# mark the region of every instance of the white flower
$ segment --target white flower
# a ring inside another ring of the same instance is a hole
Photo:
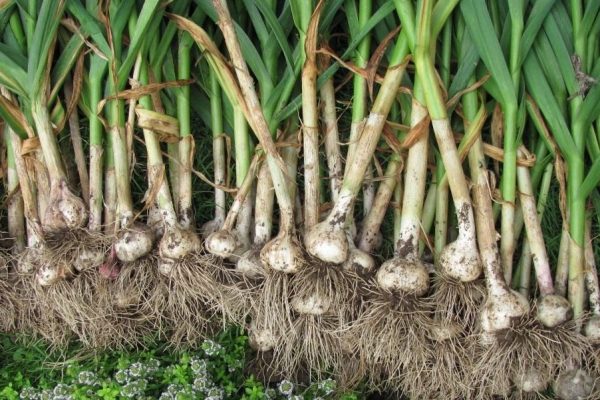
[[[221,345],[209,339],[207,339],[202,343],[202,348],[204,351],[208,356],[212,356],[218,354],[223,348]]]
[[[54,389],[53,388],[53,393],[55,397],[58,396],[67,396],[69,393],[69,389],[68,385],[60,383],[61,384],[56,385]]]
[[[133,377],[141,377],[144,375],[145,369],[144,365],[139,362],[137,362],[132,364],[129,368],[129,375]]]
[[[159,360],[152,358],[146,362],[146,366],[151,370],[156,371],[160,366],[161,365]]]
[[[287,380],[283,380],[278,384],[278,389],[280,393],[286,396],[290,396],[292,393],[294,389],[294,385],[291,381]]]
[[[82,385],[93,386],[99,383],[98,382],[98,381],[95,373],[91,371],[82,371],[78,374],[77,381],[78,383]]]
[[[167,388],[167,392],[172,395],[175,396],[177,395],[180,390],[181,392],[182,386],[183,385],[175,384],[169,384]]]
[[[27,388],[22,389],[18,397],[22,400],[33,400],[38,398],[38,393],[35,389],[31,387],[27,387]]]
[[[328,395],[334,392],[336,388],[336,381],[330,378],[324,380],[319,382],[318,385],[319,390],[323,391],[325,395]]]
[[[210,399],[213,400],[219,400],[223,399],[224,392],[221,388],[215,387],[211,387],[206,393],[206,400]]]
[[[138,398],[142,396],[145,390],[148,382],[144,379],[132,381],[124,385],[120,390],[121,395],[127,398]]]
[[[115,374],[115,381],[116,379],[117,383],[122,384],[126,383],[128,380],[128,374],[127,370],[118,370]]]
[[[194,379],[193,383],[193,387],[195,390],[203,392],[206,391],[212,387],[212,382],[208,379],[205,377],[198,377]]]
[[[191,359],[190,364],[191,370],[195,373],[193,374],[205,376],[207,375],[207,361],[198,357],[195,357]]]

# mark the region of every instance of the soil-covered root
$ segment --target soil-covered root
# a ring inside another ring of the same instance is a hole
[[[107,324],[99,327],[96,336],[98,340],[98,347],[122,349],[141,347],[149,340],[166,337],[168,321],[165,311],[167,307],[169,291],[157,268],[159,258],[154,253],[133,262],[122,265],[118,274],[114,279],[102,279],[99,283],[97,290],[97,303],[100,310],[106,317]]]
[[[12,257],[7,253],[0,250],[0,332],[11,332],[15,330],[16,326],[16,319],[18,311],[18,299],[15,286],[16,274],[13,270],[12,265]]]
[[[102,264],[109,250],[111,243],[111,238],[100,232],[95,232],[84,229],[78,229],[51,235],[46,235],[46,245],[48,249],[62,258],[68,263],[73,266],[74,272],[82,271],[97,268]]]
[[[361,292],[359,286],[364,280],[351,272],[343,270],[341,266],[326,264],[318,259],[307,254],[305,258],[306,266],[290,277],[290,290],[292,305],[296,312],[303,314],[322,315],[329,313],[335,313],[340,320],[340,324],[344,324],[355,315]]]
[[[275,359],[274,353],[272,350],[263,352],[259,351],[254,352],[250,357],[246,365],[245,370],[246,375],[254,375],[258,381],[262,382],[266,385],[274,384],[288,378],[287,372],[279,369],[277,369],[277,363]]]
[[[305,314],[298,314],[293,321],[292,329],[286,335],[282,335],[280,339],[280,345],[274,348],[274,357],[278,362],[278,369],[286,371],[295,376],[303,376],[308,375],[312,378],[321,379],[328,371],[341,369],[344,361],[343,345],[340,339],[341,326],[339,316],[332,314],[317,315]]]
[[[368,302],[363,301],[367,292],[368,285],[368,281],[357,277],[360,280],[357,285],[358,292],[352,298],[356,303],[353,309],[354,314],[346,315],[342,316],[341,320],[340,329],[335,333],[341,345],[342,353],[342,360],[340,364],[334,365],[331,371],[331,376],[335,378],[338,387],[341,391],[350,390],[365,381],[368,376],[383,376],[381,368],[377,369],[378,366],[368,364],[360,346],[359,340],[353,327],[359,317],[369,306]]]
[[[194,348],[201,344],[203,340],[216,334],[223,326],[214,314],[214,310],[202,298],[186,296],[182,291],[177,290],[177,286],[167,284],[169,291],[165,312],[168,322],[169,329],[168,338],[171,345],[178,349],[183,348]]]
[[[159,268],[161,275],[161,285],[167,288],[168,294],[163,312],[164,318],[168,321],[169,331],[169,341],[175,348],[189,348],[200,344],[203,339],[217,332],[223,326],[219,321],[220,313],[217,304],[225,295],[220,288],[220,283],[216,280],[213,261],[219,261],[216,257],[199,252],[194,252],[172,262],[167,271]]]
[[[71,280],[60,280],[50,286],[42,286],[35,280],[33,286],[36,298],[46,311],[54,314],[59,319],[64,330],[70,330],[84,347],[96,347],[96,334],[101,326],[107,322],[97,306],[96,285],[100,278],[96,270],[88,269],[80,273]]]
[[[345,358],[340,334],[357,313],[360,293],[358,286],[360,280],[352,273],[343,270],[341,266],[327,264],[306,254],[306,266],[291,276],[289,284],[291,298],[290,303],[293,310],[293,322],[288,333],[281,331],[281,346],[275,349],[275,355],[280,361],[284,370],[297,372],[302,375],[315,375],[320,378],[325,372],[341,369]]]
[[[16,317],[16,331],[30,333],[33,337],[43,339],[51,348],[62,349],[67,347],[73,337],[73,332],[65,324],[56,311],[44,303],[36,293],[36,287],[38,286],[36,273],[19,273],[14,283],[18,307],[18,311]]]
[[[359,351],[368,367],[377,373],[369,377],[371,384],[382,389],[396,391],[402,389],[402,379],[405,367],[412,365],[421,365],[431,357],[430,342],[427,337],[427,333],[431,324],[431,305],[427,300],[411,294],[394,293],[381,289],[373,282],[366,288],[367,304],[350,328],[350,332],[357,340]]]
[[[48,236],[46,243],[46,250],[40,258],[40,264],[32,284],[36,299],[42,305],[46,312],[52,312],[63,324],[62,329],[71,330],[82,344],[87,347],[94,347],[96,342],[94,335],[97,330],[96,325],[103,325],[103,315],[97,311],[96,285],[100,277],[97,271],[102,262],[109,246],[109,239],[103,235],[81,230],[65,232]]]
[[[27,273],[16,271],[11,275],[11,285],[14,295],[14,299],[16,303],[14,323],[14,330],[18,332],[36,332],[36,325],[39,320],[38,316],[40,311],[38,302],[35,300],[34,289],[32,283],[36,274],[32,272]]]
[[[481,305],[484,301],[486,296],[485,283],[479,279],[469,282],[462,282],[441,272],[438,272],[433,275],[432,282],[432,292],[430,298],[435,307],[435,313],[437,317],[442,319],[447,318],[455,322],[459,322],[466,331],[470,331],[476,322]]]
[[[413,363],[406,365],[403,371],[401,386],[403,392],[412,398],[433,399],[453,399],[470,398],[472,389],[468,383],[468,366],[472,361],[472,353],[470,347],[470,341],[464,334],[461,323],[450,320],[438,320],[432,321],[428,334],[429,346],[428,357],[416,359]]]
[[[246,371],[256,376],[258,380],[267,384],[280,381],[288,376],[288,371],[282,368],[281,360],[275,354],[275,348],[280,345],[280,337],[276,336],[275,332],[271,331],[262,323],[266,322],[251,314],[252,320],[247,324],[248,338],[248,344],[253,351],[246,367]]]
[[[252,320],[263,329],[267,329],[278,337],[284,334],[288,334],[292,328],[294,319],[293,310],[291,303],[290,275],[286,273],[267,268],[265,277],[262,283],[262,290],[258,292],[252,307]]]
[[[33,337],[41,338],[47,342],[51,347],[60,348],[67,346],[72,336],[72,332],[66,327],[54,310],[42,301],[36,294],[36,288],[39,284],[40,275],[39,270],[52,264],[52,253],[44,246],[26,249],[14,259],[15,272],[12,276],[11,283],[16,305],[15,326],[15,331],[31,333]]]
[[[484,343],[480,340],[476,348],[476,353],[470,376],[472,380],[471,386],[481,388],[474,398],[486,398],[491,395],[508,395],[517,384],[517,391],[542,394],[551,383],[553,377],[568,365],[581,365],[589,349],[584,336],[577,331],[577,322],[569,321],[555,328],[549,328],[542,325],[535,317],[535,308],[529,314],[516,320],[510,328],[492,335],[487,334]]]

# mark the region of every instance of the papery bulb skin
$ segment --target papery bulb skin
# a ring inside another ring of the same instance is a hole
[[[72,193],[63,179],[52,187],[50,197],[50,201],[43,216],[42,221],[43,228],[46,233],[54,233],[83,227],[88,220],[88,214],[86,206],[82,199]]]
[[[277,338],[271,331],[267,329],[259,328],[254,324],[252,323],[249,328],[249,338],[248,338],[250,347],[256,351],[263,352],[269,351],[273,349],[277,342]]]
[[[539,300],[537,306],[537,318],[545,327],[552,328],[556,327],[571,319],[573,315],[573,311],[570,302],[564,297],[557,295],[546,295]]]
[[[498,333],[511,327],[513,322],[517,319],[523,317],[529,312],[530,308],[529,303],[525,297],[519,293],[513,290],[509,290],[500,295],[490,295],[485,303],[481,312],[480,319],[481,326],[484,331],[488,333]]]
[[[104,252],[100,249],[84,248],[79,251],[74,262],[74,268],[79,272],[90,269],[99,267],[103,263],[104,259]]]
[[[292,239],[290,235],[281,233],[266,244],[260,252],[260,256],[263,263],[274,270],[285,273],[295,273],[299,271],[301,267],[303,258],[302,251],[296,240]]]
[[[165,258],[161,258],[158,263],[158,267],[159,273],[166,277],[170,277],[175,266],[175,261]]]
[[[238,246],[238,242],[236,237],[234,233],[230,231],[226,230],[220,230],[211,234],[206,238],[205,243],[206,248],[210,253],[219,257],[226,258],[232,256]]]
[[[463,331],[462,327],[457,323],[452,321],[446,320],[448,321],[439,321],[439,323],[433,324],[430,328],[430,335],[432,339],[438,342],[441,342],[458,338]]]
[[[465,240],[458,239],[446,245],[441,253],[439,260],[439,268],[445,275],[465,283],[472,282],[481,276],[483,269],[481,261],[475,245]]]
[[[362,276],[368,275],[374,271],[376,266],[375,259],[369,254],[357,248],[351,248],[349,252],[349,256],[347,260],[343,263],[343,270],[350,271],[356,273]]]
[[[331,224],[327,219],[311,228],[305,236],[305,245],[309,254],[327,263],[336,264],[340,264],[346,261],[349,255],[349,246],[346,233],[344,229],[340,228],[336,225]]]
[[[201,226],[200,231],[201,236],[206,238],[212,234],[220,230],[222,226],[224,221],[223,221],[219,219],[214,219],[207,222]]]
[[[199,237],[195,232],[175,226],[167,228],[159,244],[159,253],[161,257],[176,260],[180,259],[195,251],[199,251],[201,248],[201,242]]]
[[[36,275],[36,279],[37,283],[41,286],[50,286],[56,283],[61,279],[59,270],[54,266],[44,265],[37,271]]]
[[[298,297],[294,297],[291,302],[292,308],[296,311],[301,314],[310,315],[322,315],[329,311],[331,305],[331,301],[328,297],[320,295],[317,293],[313,293],[308,296],[302,298]]]
[[[122,230],[118,235],[117,240],[114,245],[115,252],[118,259],[124,262],[132,262],[150,253],[151,252],[154,240],[154,234],[151,229],[144,225],[136,222],[132,227]]]
[[[572,369],[560,374],[554,385],[554,392],[557,397],[563,400],[584,400],[589,399],[597,383],[597,377],[593,376],[583,369]]]
[[[583,329],[584,335],[594,344],[600,343],[600,315],[593,315],[588,321],[585,325]]]
[[[265,272],[263,264],[260,258],[260,250],[255,248],[247,251],[239,258],[236,264],[236,270],[241,273],[246,277],[250,279],[259,279],[264,277]]]
[[[528,370],[521,374],[513,376],[513,381],[516,387],[520,390],[524,392],[531,393],[540,393],[546,390],[550,382],[551,377],[547,374],[538,369],[534,368],[529,368]]]
[[[412,259],[395,257],[382,264],[376,274],[376,278],[377,282],[382,289],[393,292],[408,294],[412,294],[419,297],[427,293],[430,284],[429,277],[427,270],[421,261],[417,259]]]
[[[119,264],[117,262],[113,262],[107,261],[102,264],[99,268],[99,273],[102,278],[109,280],[115,280],[118,276],[120,272],[121,268]]]

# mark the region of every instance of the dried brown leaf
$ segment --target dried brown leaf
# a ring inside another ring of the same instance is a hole
[[[446,104],[447,108],[451,108],[457,105],[461,97],[466,94],[476,90],[485,84],[491,75],[487,74],[473,84],[458,92],[449,100],[448,100]]]
[[[402,143],[402,148],[409,148],[413,145],[421,138],[428,133],[429,129],[430,118],[428,114],[427,116],[422,119],[415,125],[411,127],[408,133],[404,139]]]
[[[134,88],[125,90],[120,92],[115,95],[104,98],[98,103],[97,110],[99,115],[107,101],[114,100],[134,100],[147,95],[157,92],[166,88],[181,87],[192,83],[195,81],[190,79],[191,80],[179,80],[156,83],[151,83]]]
[[[372,101],[373,99],[373,93],[374,83],[377,76],[377,69],[386,51],[392,40],[396,37],[400,30],[400,26],[399,26],[387,34],[377,47],[373,53],[367,64],[366,69],[366,77],[369,96]]]
[[[503,116],[501,108],[498,102],[495,107],[492,115],[491,124],[491,139],[492,145],[498,147],[502,147],[503,135]],[[496,160],[494,163],[494,170],[497,176],[500,174],[499,168],[499,164]]]

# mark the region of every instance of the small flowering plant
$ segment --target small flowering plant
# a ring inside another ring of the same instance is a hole
[[[0,399],[15,400],[95,400],[148,399],[175,400],[216,400],[235,399],[252,400],[267,399],[292,400],[341,398],[345,400],[357,399],[358,397],[336,395],[336,382],[331,379],[324,379],[307,386],[285,379],[267,386],[244,371],[248,353],[247,337],[240,328],[230,328],[213,339],[204,339],[197,350],[172,353],[160,348],[156,350],[136,353],[108,353],[82,359],[76,352],[66,362],[63,354],[54,361],[64,368],[40,368],[51,358],[46,349],[39,348],[21,357],[28,350],[23,345],[6,340],[0,348],[0,356],[7,360],[19,360],[0,365]]]

